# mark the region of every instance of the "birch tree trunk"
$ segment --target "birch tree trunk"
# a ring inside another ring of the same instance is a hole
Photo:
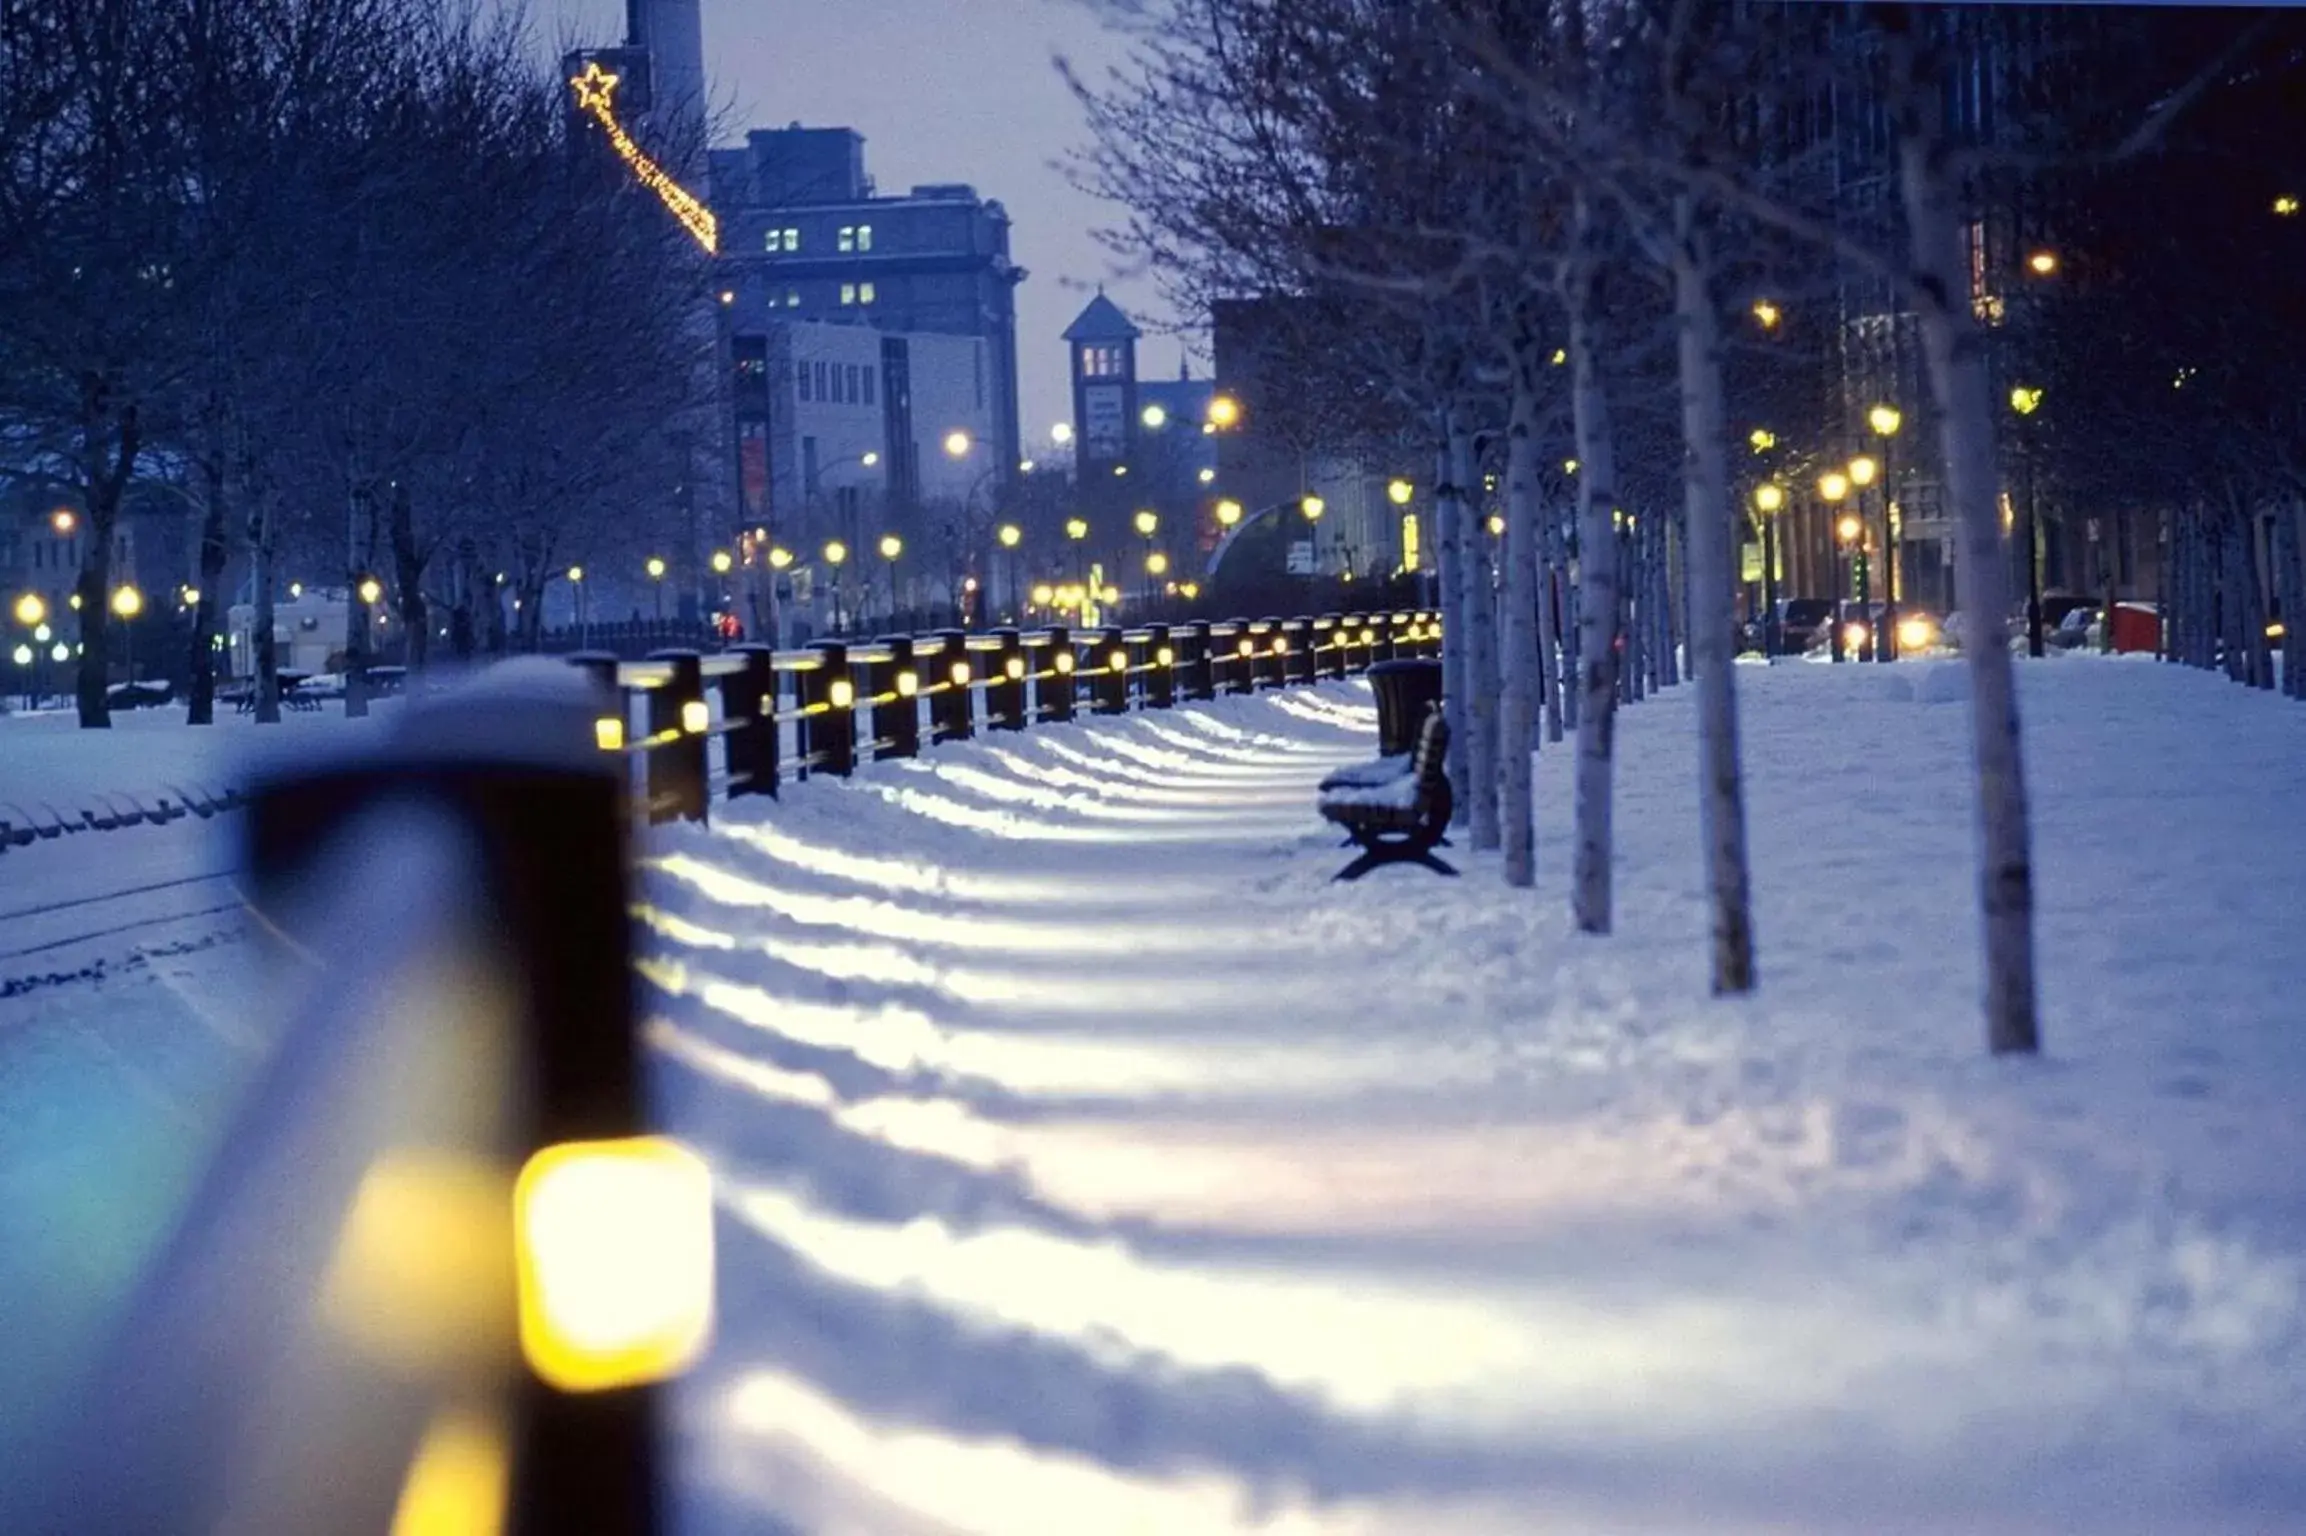
[[[1984,337],[1968,306],[1969,280],[1960,224],[1960,193],[1939,83],[1910,46],[1891,101],[1902,199],[1908,224],[1920,334],[1940,423],[1947,501],[1959,530],[1964,606],[1975,617],[1979,642],[1964,648],[1972,683],[1987,1035],[1993,1053],[2039,1050],[2029,818],[2019,713],[2009,646],[1999,641],[2010,605],[2010,571],[1996,497],[1994,425]]]
[[[1468,775],[1470,845],[1479,851],[1500,847],[1499,802],[1499,654],[1492,545],[1482,522],[1473,487],[1480,484],[1471,435],[1461,418],[1453,417],[1450,444],[1453,482],[1461,487],[1460,526],[1465,555],[1460,569],[1465,579],[1463,601],[1468,621]]]
[[[1539,570],[1538,550],[1540,493],[1537,481],[1538,370],[1544,358],[1535,332],[1525,317],[1515,325],[1508,444],[1500,728],[1501,774],[1501,836],[1506,884],[1528,888],[1536,880],[1532,756],[1537,744],[1537,708],[1544,657],[1538,636]]]
[[[1564,573],[1559,556],[1558,511],[1540,501],[1536,510],[1542,522],[1538,534],[1542,558],[1537,591],[1538,663],[1542,675],[1546,738],[1549,743],[1560,743],[1564,736],[1563,695],[1559,640],[1561,626],[1559,608],[1559,585]]]
[[[1444,708],[1449,734],[1447,769],[1453,793],[1452,825],[1464,826],[1470,814],[1469,748],[1467,739],[1468,659],[1468,618],[1463,600],[1464,526],[1466,518],[1459,488],[1452,474],[1447,417],[1444,412],[1436,455],[1435,535],[1438,564],[1439,599],[1443,618]]]
[[[1712,937],[1711,986],[1716,995],[1750,992],[1757,982],[1732,646],[1734,614],[1731,596],[1735,582],[1719,312],[1710,272],[1700,251],[1687,197],[1676,208],[1677,237],[1673,269],[1685,452],[1685,554],[1690,573],[1689,646],[1697,697],[1700,825]]]
[[[1596,299],[1599,276],[1590,203],[1582,189],[1573,196],[1573,245],[1565,276],[1572,377],[1573,418],[1578,460],[1578,738],[1576,751],[1573,916],[1581,932],[1608,934],[1612,918],[1612,786],[1619,602],[1616,539],[1614,449],[1601,371]]]

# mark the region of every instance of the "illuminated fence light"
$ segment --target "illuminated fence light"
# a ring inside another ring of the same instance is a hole
[[[908,670],[899,673],[895,680],[895,690],[899,697],[907,699],[917,697],[920,687],[920,679],[916,672]]]
[[[1238,643],[1238,653],[1245,658],[1254,655],[1254,642],[1251,638],[1243,637]]]
[[[622,719],[614,717],[603,717],[595,720],[595,735],[597,747],[604,751],[619,751],[625,746],[625,726]]]
[[[838,710],[845,710],[851,708],[855,701],[855,690],[853,682],[846,678],[836,678],[829,683],[828,698],[831,708]]]
[[[695,1154],[663,1137],[563,1143],[538,1151],[521,1171],[514,1193],[519,1331],[523,1355],[541,1380],[565,1392],[596,1391],[665,1379],[696,1359],[711,1332],[713,1313],[713,1212],[709,1169]]]
[[[1111,670],[1115,672],[1123,672],[1127,670],[1128,660],[1125,650],[1117,649],[1110,653],[1108,664]]]
[[[1277,655],[1286,654],[1289,649],[1288,640],[1284,637],[1276,637],[1273,643],[1273,652]]]
[[[1374,645],[1376,637],[1374,629],[1364,628],[1360,636],[1360,643],[1365,646]]]
[[[1158,648],[1156,654],[1156,660],[1158,665],[1165,668],[1172,666],[1174,662],[1174,653],[1171,647],[1165,645]]]
[[[1071,675],[1075,670],[1077,658],[1069,651],[1060,651],[1053,657],[1053,665],[1056,672],[1061,675]]]
[[[683,701],[680,713],[681,729],[691,735],[704,734],[710,728],[710,713],[708,705],[702,700]]]
[[[952,663],[949,674],[952,685],[956,687],[966,687],[970,682],[972,674],[969,663],[964,660]]]
[[[1010,680],[1021,680],[1025,675],[1026,668],[1023,658],[1018,656],[1011,656],[1004,662],[1004,673]]]

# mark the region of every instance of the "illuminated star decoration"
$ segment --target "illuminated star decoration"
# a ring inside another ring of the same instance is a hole
[[[708,207],[669,176],[633,139],[615,117],[612,98],[620,77],[603,69],[598,59],[589,60],[583,73],[569,80],[579,109],[599,121],[611,144],[642,184],[652,190],[708,253],[717,253],[717,218]]]

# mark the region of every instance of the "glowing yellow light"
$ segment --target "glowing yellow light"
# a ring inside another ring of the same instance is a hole
[[[1868,413],[1869,425],[1876,434],[1885,437],[1893,436],[1899,431],[1902,424],[1902,414],[1895,408],[1886,404],[1873,406]]]
[[[40,595],[35,593],[26,593],[19,597],[14,606],[14,616],[19,623],[28,627],[37,626],[45,622],[48,611],[46,603]]]
[[[848,553],[847,546],[838,539],[827,543],[823,550],[823,557],[828,564],[838,565],[846,560]]]
[[[2276,216],[2294,216],[2300,211],[2301,201],[2298,197],[2286,194],[2275,197],[2271,208]]]
[[[2043,250],[2032,253],[2028,258],[2027,263],[2030,270],[2037,275],[2046,276],[2055,273],[2059,265],[2058,257],[2053,252]]]
[[[972,439],[966,431],[956,429],[948,433],[943,440],[943,449],[950,457],[959,458],[967,455],[972,445]]]
[[[301,582],[291,582],[288,589],[291,599],[301,599],[304,589]]]
[[[1922,651],[1936,643],[1937,635],[1936,626],[1925,616],[1909,616],[1900,620],[1896,632],[1899,646],[1910,651]]]
[[[1016,656],[1010,656],[1004,660],[1004,673],[1012,681],[1022,679],[1026,671],[1026,666],[1022,657]]]
[[[1820,495],[1829,503],[1840,501],[1846,497],[1850,488],[1848,477],[1839,471],[1827,472],[1820,478],[1819,485]]]
[[[883,535],[878,544],[878,551],[885,560],[894,561],[902,555],[903,543],[899,536],[893,534]]]
[[[1414,489],[1409,480],[1397,478],[1389,482],[1387,488],[1388,499],[1396,506],[1405,506],[1413,499]]]
[[[389,1536],[495,1536],[503,1530],[510,1482],[510,1447],[504,1425],[493,1415],[452,1407],[428,1424],[413,1457],[396,1503]]]
[[[1776,446],[1777,440],[1773,432],[1765,428],[1758,427],[1749,432],[1749,442],[1754,452],[1759,453],[1768,451]]]
[[[625,744],[625,723],[620,717],[602,717],[595,720],[595,736],[597,748],[604,751],[621,751]]]
[[[1107,585],[1098,594],[1100,603],[1113,604],[1119,602],[1121,594],[1117,586]]]
[[[861,455],[859,462],[863,467],[872,468],[877,466],[880,460],[880,456],[877,451],[868,451]]]
[[[789,568],[794,562],[795,557],[791,551],[780,546],[771,549],[768,555],[768,562],[773,569],[782,570]]]
[[[69,595],[68,604],[72,610],[77,611],[82,607],[82,600],[79,593],[75,592]]]
[[[1190,601],[1198,597],[1200,589],[1197,582],[1188,581],[1180,585],[1178,589],[1180,595]]]
[[[1231,499],[1222,499],[1215,505],[1215,515],[1222,526],[1231,527],[1239,523],[1244,515],[1244,509],[1239,501]]]
[[[1048,606],[1053,600],[1055,595],[1053,587],[1046,583],[1034,585],[1030,590],[1029,599],[1036,606]]]
[[[2009,399],[2012,410],[2021,415],[2031,415],[2038,409],[2043,397],[2043,390],[2037,387],[2017,386],[2011,390]]]
[[[1149,574],[1157,577],[1165,574],[1169,568],[1169,558],[1164,552],[1156,551],[1147,556],[1145,564]]]
[[[1069,651],[1059,651],[1052,660],[1055,671],[1061,675],[1069,675],[1075,671],[1076,657]]]
[[[688,734],[703,734],[710,728],[710,707],[702,700],[683,701],[680,712],[681,728]]]
[[[60,535],[70,535],[76,527],[76,516],[70,509],[58,508],[50,515],[50,523],[54,532]]]
[[[949,670],[949,678],[954,687],[966,687],[971,679],[971,671],[969,663],[964,660],[953,662]]]
[[[1229,428],[1238,423],[1241,413],[1238,401],[1228,395],[1217,395],[1212,398],[1207,413],[1208,423],[1222,429]]]
[[[1150,510],[1140,510],[1133,516],[1133,525],[1140,534],[1149,537],[1158,529],[1158,515]]]
[[[1166,425],[1168,418],[1166,410],[1160,404],[1149,404],[1142,410],[1140,419],[1145,427],[1157,430]]]
[[[1766,330],[1774,329],[1781,322],[1782,312],[1779,307],[1772,302],[1765,299],[1755,300],[1751,308],[1751,312],[1759,325]]]
[[[646,574],[652,579],[661,579],[665,576],[667,569],[667,564],[662,558],[652,557],[645,563]]]
[[[1879,464],[1869,456],[1861,456],[1852,460],[1848,467],[1849,478],[1855,486],[1864,487],[1873,484],[1878,474]]]
[[[1244,657],[1253,656],[1255,648],[1253,640],[1244,636],[1238,643],[1238,654]]]
[[[582,566],[571,566],[566,573],[568,580],[573,583],[581,583],[584,579],[584,572]]]
[[[734,564],[733,559],[729,552],[724,550],[714,552],[711,558],[711,565],[715,572],[724,574],[730,571]]]
[[[1844,649],[1852,651],[1860,649],[1865,645],[1869,631],[1865,623],[1853,621],[1843,626]]]
[[[659,1380],[676,1373],[698,1355],[711,1332],[713,1312],[713,1205],[709,1170],[694,1153],[662,1137],[638,1137],[620,1140],[561,1143],[532,1155],[516,1182],[514,1201],[520,1340],[528,1364],[545,1383],[567,1392],[595,1391]]]
[[[1506,520],[1501,514],[1492,514],[1487,520],[1487,530],[1494,536],[1500,536],[1506,531]]]
[[[132,585],[124,585],[113,592],[110,601],[110,608],[114,614],[124,619],[133,619],[143,610],[142,594]]]
[[[899,673],[895,680],[895,689],[900,698],[912,698],[918,695],[920,680],[916,672],[908,670]]]
[[[828,687],[827,696],[830,707],[835,710],[847,710],[854,706],[856,694],[853,682],[846,678],[836,678],[831,681]]]
[[[1087,522],[1079,517],[1068,520],[1065,526],[1068,537],[1075,540],[1085,539],[1089,530]]]
[[[1846,545],[1855,543],[1860,537],[1863,527],[1861,520],[1855,514],[1846,514],[1836,521],[1835,529],[1837,538]]]
[[[670,177],[632,138],[615,116],[612,97],[620,77],[603,70],[598,60],[591,60],[582,75],[570,79],[580,109],[599,121],[612,146],[633,172],[637,180],[650,189],[708,253],[717,253],[718,221],[709,208]]]
[[[1364,628],[1360,635],[1360,643],[1365,646],[1373,645],[1376,637],[1374,629]]]
[[[1274,654],[1279,655],[1287,654],[1289,647],[1286,637],[1276,636],[1272,647]]]
[[[1126,672],[1128,664],[1128,660],[1125,650],[1117,649],[1109,653],[1108,662],[1109,669],[1115,672]]]
[[[1556,348],[1552,355],[1550,361],[1553,366],[1564,366],[1568,361],[1566,349]]]
[[[1784,501],[1784,490],[1776,484],[1763,484],[1755,489],[1753,496],[1754,503],[1757,509],[1765,513],[1774,513],[1782,508]]]
[[[1318,521],[1327,508],[1323,498],[1317,495],[1308,494],[1301,499],[1300,506],[1304,516],[1310,521]]]
[[[1022,530],[1014,524],[1004,524],[997,531],[998,542],[1004,547],[1013,549],[1018,546],[1022,537]]]
[[[201,600],[201,593],[199,589],[190,585],[182,589],[180,599],[183,605],[189,607],[197,606]]]
[[[1157,665],[1164,668],[1172,666],[1174,662],[1174,651],[1170,646],[1164,645],[1157,648],[1155,658]]]

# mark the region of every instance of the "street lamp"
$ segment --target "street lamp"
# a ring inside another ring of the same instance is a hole
[[[1050,428],[1050,439],[1053,444],[1061,447],[1070,443],[1075,435],[1071,423],[1059,421]]]
[[[943,440],[943,449],[948,456],[957,459],[964,457],[971,451],[972,440],[967,431],[956,429],[949,432]]]
[[[1868,424],[1881,442],[1882,521],[1884,564],[1882,584],[1884,607],[1882,626],[1875,638],[1876,659],[1887,662],[1896,658],[1899,628],[1898,603],[1902,581],[1901,531],[1898,526],[1893,455],[1894,440],[1902,425],[1902,415],[1896,408],[1885,403],[1873,406],[1868,413]]]
[[[110,610],[123,621],[125,634],[128,681],[134,684],[136,664],[133,620],[143,611],[144,602],[141,592],[132,584],[123,584],[112,592],[109,602]]]
[[[1775,434],[1766,428],[1756,427],[1749,434],[1749,444],[1756,454],[1767,452],[1777,445]]]
[[[53,531],[58,535],[69,536],[76,528],[76,516],[69,508],[59,508],[51,513],[50,522]]]
[[[17,598],[13,611],[16,621],[28,628],[44,624],[48,614],[47,604],[39,594],[28,592]]]
[[[781,546],[771,548],[768,554],[768,562],[773,570],[782,571],[788,569],[794,562],[795,557],[791,551]]]
[[[1197,476],[1200,483],[1205,485],[1213,483],[1216,478],[1216,470],[1212,467],[1204,467],[1198,471]]]
[[[1207,409],[1207,423],[1221,430],[1232,428],[1240,421],[1241,408],[1237,400],[1227,395],[1220,394],[1213,397]]]
[[[1776,586],[1778,560],[1777,553],[1777,515],[1784,506],[1785,494],[1782,487],[1774,483],[1764,483],[1755,488],[1752,502],[1760,514],[1763,551],[1763,646],[1765,656],[1773,658],[1782,650]]]
[[[1400,478],[1395,478],[1388,482],[1387,493],[1389,501],[1396,506],[1407,506],[1414,497],[1414,488],[1410,481]]]
[[[1858,547],[1863,531],[1863,520],[1856,513],[1843,513],[1834,523],[1835,538],[1856,585],[1862,612],[1865,592],[1862,551]],[[1842,603],[1837,599],[1834,613],[1829,622],[1832,626],[1833,660],[1838,663],[1849,660],[1853,637],[1842,616]],[[1837,590],[1845,585],[1837,581]]]
[[[1146,538],[1151,538],[1158,528],[1158,515],[1150,509],[1141,509],[1134,516],[1133,523],[1137,531]]]
[[[585,591],[583,585],[585,574],[582,565],[573,565],[565,572],[572,587],[574,605],[579,633],[579,646],[589,650],[589,617],[587,612]]]
[[[2039,409],[2043,396],[2042,388],[2019,385],[2012,388],[2009,398],[2011,409],[2021,416],[2029,416]]]
[[[726,575],[732,568],[734,563],[733,558],[727,550],[716,550],[711,557],[711,566],[716,573]]]
[[[2052,275],[2059,269],[2059,259],[2055,253],[2045,249],[2033,252],[2027,259],[2027,266],[2035,275],[2046,277]]]
[[[898,609],[898,588],[897,563],[903,552],[903,540],[893,532],[882,535],[877,544],[878,553],[888,565],[888,579],[890,603],[890,618],[893,623]]]
[[[655,618],[660,622],[663,617],[663,580],[667,571],[667,563],[661,558],[652,556],[646,561],[645,570],[653,585]]]
[[[2041,549],[2034,479],[2023,419],[2031,417],[2040,407],[2044,393],[2042,388],[2019,385],[2012,388],[2009,399],[2012,410],[2022,419],[2019,434],[2019,458],[2025,472],[2028,654],[2039,659],[2046,654],[2041,602]]]
[[[1779,306],[1766,299],[1757,299],[1751,307],[1751,312],[1758,324],[1765,330],[1773,330],[1778,326],[1782,318],[1782,312]]]
[[[1214,511],[1219,523],[1226,528],[1231,528],[1240,522],[1244,514],[1242,504],[1237,500],[1227,498],[1217,502]]]
[[[381,583],[375,577],[366,577],[358,585],[358,594],[363,602],[372,606],[379,602],[383,594]]]
[[[1148,574],[1155,577],[1160,577],[1168,571],[1170,563],[1167,555],[1160,551],[1153,551],[1147,555],[1145,564]]]
[[[1833,607],[1828,623],[1833,661],[1837,663],[1846,660],[1843,649],[1840,616],[1847,587],[1838,556],[1834,562]],[[1840,471],[1829,471],[1820,477],[1818,484],[1819,496],[1830,506],[1836,506],[1848,496],[1850,487],[1848,476]]]
[[[1142,424],[1148,429],[1159,430],[1167,424],[1168,414],[1163,406],[1155,402],[1144,407],[1140,417]]]

